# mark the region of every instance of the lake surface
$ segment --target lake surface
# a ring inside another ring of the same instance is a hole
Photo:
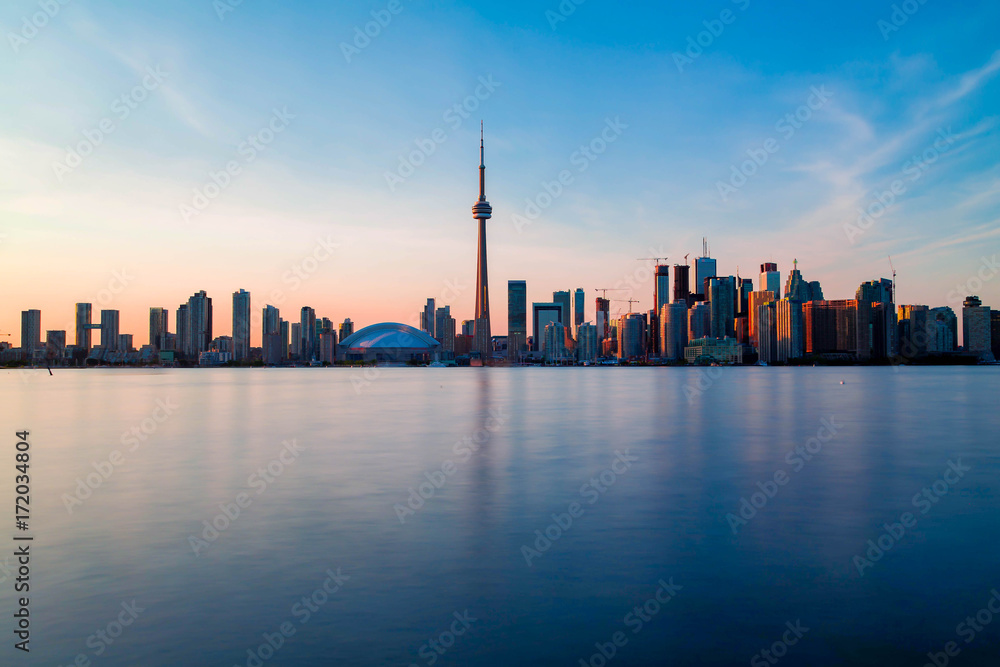
[[[1000,665],[1000,615],[970,634],[958,624],[981,611],[1000,587],[1000,368],[948,368],[633,368],[170,370],[7,371],[0,373],[0,429],[8,442],[0,485],[8,502],[13,499],[15,430],[31,430],[31,659],[12,649],[12,547],[0,550],[0,606],[6,619],[0,664],[71,665],[81,654],[94,665],[604,665],[767,665],[762,649],[789,665],[922,665],[953,641],[960,652],[951,664]]]

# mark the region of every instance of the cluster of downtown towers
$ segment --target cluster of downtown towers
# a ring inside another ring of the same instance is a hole
[[[440,344],[433,352],[447,360],[465,357],[487,364],[508,362],[587,363],[603,359],[704,363],[742,363],[755,358],[770,365],[806,358],[831,358],[862,363],[956,353],[959,349],[957,318],[953,308],[895,304],[893,281],[885,279],[860,284],[853,299],[826,301],[819,282],[805,281],[796,263],[783,285],[776,263],[762,263],[756,290],[752,279],[717,275],[717,264],[703,244],[703,255],[688,265],[656,265],[653,274],[653,309],[643,313],[630,311],[613,318],[608,292],[628,290],[607,289],[596,301],[594,323],[586,322],[584,289],[554,292],[552,301],[531,303],[531,337],[528,333],[527,285],[523,280],[508,281],[508,336],[491,335],[485,225],[493,210],[486,198],[484,145],[481,137],[478,199],[471,209],[478,231],[475,316],[458,333],[448,305],[438,309],[431,298],[419,316],[419,327]],[[93,324],[92,303],[76,304],[76,346],[67,347],[65,330],[49,330],[43,342],[40,310],[22,311],[21,347],[12,349],[0,342],[0,361],[43,360],[153,363],[178,356],[189,363],[209,364],[256,361],[274,365],[292,361],[333,364],[337,357],[337,344],[355,333],[350,318],[335,328],[330,319],[317,317],[314,309],[302,306],[298,323],[284,321],[276,307],[268,305],[262,311],[262,348],[251,349],[251,294],[242,289],[234,293],[232,335],[213,338],[212,299],[202,290],[177,307],[174,333],[168,332],[168,310],[150,308],[149,344],[135,352],[130,334],[120,334],[118,310],[101,310],[100,324]],[[1000,358],[1000,311],[993,311],[971,295],[964,300],[962,354],[989,361]],[[100,329],[101,346],[92,348],[91,330]]]

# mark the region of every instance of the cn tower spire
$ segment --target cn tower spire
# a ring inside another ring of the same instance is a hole
[[[486,223],[492,216],[492,207],[486,199],[485,190],[484,127],[481,122],[480,171],[480,189],[479,198],[472,208],[473,217],[478,223],[477,285],[473,345],[473,351],[478,353],[483,365],[488,365],[492,357],[492,342],[490,318],[487,263]]]

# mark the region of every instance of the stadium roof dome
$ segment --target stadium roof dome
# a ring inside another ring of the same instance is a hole
[[[355,350],[426,350],[432,352],[441,349],[441,344],[425,332],[408,325],[397,323],[380,323],[363,328],[340,342],[340,347]]]

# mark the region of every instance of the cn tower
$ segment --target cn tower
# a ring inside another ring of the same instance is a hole
[[[484,131],[481,123],[481,138],[480,191],[479,198],[472,208],[473,217],[479,222],[477,271],[476,286],[477,290],[474,323],[473,351],[478,353],[484,364],[488,365],[492,359],[492,343],[490,318],[487,262],[486,221],[492,217],[492,207],[486,199],[485,191]]]

